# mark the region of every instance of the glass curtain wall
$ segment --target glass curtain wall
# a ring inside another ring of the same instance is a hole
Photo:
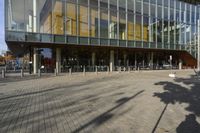
[[[45,33],[52,34],[52,9],[51,11],[52,7],[52,1],[50,0],[49,1],[43,0],[41,0],[37,2],[41,2],[38,4],[39,8],[39,19],[40,29],[40,33]]]
[[[6,24],[5,22],[6,26],[6,30],[13,31],[26,31],[27,26],[26,28],[24,17],[25,19],[25,1],[23,0],[5,0],[5,4],[6,8],[5,7],[6,14],[5,12],[6,16]]]
[[[66,15],[65,23],[66,27],[65,31],[66,29],[66,34],[69,35],[75,35],[73,36],[77,35],[77,7],[75,2],[77,1],[74,1],[70,2],[72,1],[67,1],[66,5],[64,6],[66,6],[65,11],[65,17]]]
[[[127,16],[126,15],[126,4],[127,0],[119,0],[119,39],[123,40],[127,40],[126,23]]]
[[[188,44],[190,45],[195,43],[197,30],[197,21],[199,17],[199,9],[197,6],[178,1],[179,0],[5,0],[6,10],[6,30],[10,31],[30,33],[36,33],[66,35],[85,37],[90,37],[110,39],[128,40],[129,41],[150,42],[154,44],[158,47],[165,46],[162,48],[172,48],[169,46],[179,44],[184,45]]]
[[[89,22],[89,13],[88,0],[79,0],[78,3],[78,12],[79,10],[78,14],[79,18],[78,21],[79,19],[78,25],[79,23],[79,36],[88,37],[89,35],[89,26],[88,28],[89,24],[88,26]]]
[[[99,29],[98,31],[99,27],[99,23],[98,25],[99,21],[98,14],[99,16],[98,9],[98,0],[90,0],[90,36],[93,37],[97,37],[95,38],[99,37]]]
[[[52,15],[52,28],[53,34],[57,34],[62,35],[64,34],[64,29],[65,31],[64,26],[64,7],[65,5],[63,1],[59,0],[53,0]]]
[[[164,34],[163,30],[164,32],[163,27],[163,0],[158,0],[156,5],[157,5],[156,9],[157,9],[156,13],[157,21],[157,41],[158,43],[157,44],[160,49],[162,47],[163,37],[163,32]]]
[[[135,40],[138,41],[142,41],[142,31],[143,27],[142,29],[142,22],[143,24],[142,19],[143,21],[142,16],[142,9],[141,11],[142,5],[141,0],[136,0],[136,4],[135,2],[136,6],[136,12],[135,10],[136,15],[135,13],[136,17],[135,20],[136,18],[135,32]]]
[[[119,12],[117,4],[118,6],[118,1],[120,0],[110,0],[110,6],[109,4],[110,12],[109,10],[110,16],[109,31],[109,38],[113,39],[117,39],[118,37],[118,28],[119,30],[118,23],[118,14]]]
[[[150,8],[149,4],[149,0],[143,0],[143,41],[145,42],[149,42],[150,31],[149,18],[150,16],[149,11],[150,10],[149,6]]]
[[[135,32],[135,1],[131,0],[127,0],[127,9],[128,7],[127,12],[128,16],[127,21],[127,32],[128,40],[134,40]]]
[[[99,21],[100,25],[100,38],[108,38],[108,10],[109,12],[108,7],[108,0],[103,0],[98,2],[100,2],[100,23]]]
[[[151,34],[150,39],[150,41],[156,43],[157,43],[156,39],[157,41],[157,25],[158,21],[157,23],[156,12],[156,0],[150,0],[150,23],[151,31],[150,36]]]

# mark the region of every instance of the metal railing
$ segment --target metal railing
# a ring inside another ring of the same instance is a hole
[[[86,45],[91,44],[89,45],[108,46],[119,47],[138,48],[164,49],[175,50],[184,50],[185,52],[187,45],[177,44],[169,44],[161,43],[158,45],[157,46],[155,42],[135,41],[136,40],[127,40],[113,39],[105,38],[85,37],[78,36],[64,35],[60,35],[44,33],[33,33],[29,32],[13,31],[6,31],[6,41],[10,41],[29,42],[34,42],[47,43],[66,44],[75,44]]]

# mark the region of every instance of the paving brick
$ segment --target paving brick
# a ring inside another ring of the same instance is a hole
[[[158,72],[148,72],[114,73],[107,75],[106,73],[97,75],[93,74],[88,74],[83,78],[82,74],[71,75],[71,77],[63,76],[25,80],[27,79],[6,82],[6,80],[0,83],[5,85],[0,86],[0,132],[5,133],[11,132],[30,133],[73,133],[77,132],[90,133],[122,133],[149,133],[154,132],[158,133],[167,132],[176,132],[181,122],[183,122],[188,114],[194,114],[198,123],[200,122],[200,110],[198,109],[200,106],[199,91],[196,89],[200,88],[200,81],[191,76],[194,71],[178,71],[176,80],[168,77],[169,71],[160,71]],[[193,91],[197,92],[190,94],[192,90]]]

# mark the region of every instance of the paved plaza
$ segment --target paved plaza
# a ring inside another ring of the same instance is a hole
[[[31,78],[19,80],[11,79],[0,79],[0,133],[79,133],[77,132],[86,133],[155,133],[196,133],[200,132],[200,83],[193,70],[176,71],[177,78],[173,79],[168,77],[169,71],[143,72],[125,72],[108,74],[106,73],[100,73],[97,75],[93,73],[86,74],[86,77],[82,74],[78,74],[70,76],[46,77],[40,78]]]

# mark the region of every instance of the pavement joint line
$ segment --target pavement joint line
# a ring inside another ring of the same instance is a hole
[[[28,108],[29,102],[30,104],[31,97],[29,97],[27,101],[26,99],[27,104],[26,102],[26,106],[25,110],[22,114],[28,115],[27,114]],[[22,116],[23,118],[21,122],[20,128],[20,132],[23,132],[21,131],[22,129],[23,123],[25,120],[26,119],[25,116]]]
[[[28,114],[31,114],[32,105],[33,101],[33,95],[31,95],[30,98],[30,104],[29,102],[30,106],[29,105],[28,109],[29,107]],[[27,115],[26,123],[25,126],[26,124],[25,132],[27,132],[29,126],[28,123],[30,123],[30,115]]]
[[[154,93],[163,93],[165,85],[159,85],[155,86],[155,83],[162,82],[166,82],[171,84],[175,84],[186,89],[191,89],[189,84],[194,84],[198,89],[199,84],[198,80],[194,80],[189,74],[194,74],[192,69],[191,71],[183,71],[177,72],[178,78],[181,82],[175,80],[168,77],[168,71],[159,72],[133,73],[127,74],[127,72],[122,72],[118,75],[117,73],[110,75],[99,74],[99,76],[86,74],[88,75],[84,79],[82,75],[78,75],[71,77],[62,76],[48,78],[44,78],[33,80],[10,82],[6,83],[0,90],[0,98],[8,98],[4,100],[0,100],[0,124],[0,132],[4,133],[11,132],[19,132],[23,133],[36,132],[44,133],[65,132],[72,132],[78,129],[116,105],[118,100],[125,100],[133,94],[140,90],[145,90],[145,92],[134,100],[129,102],[120,108],[110,113],[114,116],[107,119],[97,126],[98,120],[94,122],[79,132],[129,132],[133,131],[137,132],[141,131],[146,132],[151,131],[156,123],[157,117],[163,105],[163,102],[158,98],[153,96]],[[166,112],[165,117],[158,125],[156,131],[160,131],[162,128],[172,132],[176,131],[177,126],[184,120],[186,114],[191,113],[184,108],[190,105],[176,103],[178,104],[170,104],[167,109],[176,112],[180,112],[179,116],[174,113]],[[124,114],[119,114],[126,110],[126,108],[130,110]],[[200,119],[197,115],[197,120],[198,122]],[[150,99],[145,103],[146,98]],[[120,122],[126,122],[124,124]],[[146,125],[145,127],[141,125]]]
[[[55,100],[59,102],[56,104],[55,105],[55,106],[57,110],[57,116],[59,114],[62,114],[59,100],[56,96]],[[66,132],[65,125],[64,127],[63,122],[60,126],[63,128],[64,132]],[[63,117],[60,116],[62,115],[60,115],[56,118],[59,118],[59,121],[63,121]],[[59,129],[61,129],[60,127]],[[60,98],[60,100],[61,100],[61,99]]]
[[[3,120],[5,119],[7,119],[8,116],[10,115],[13,115],[11,113],[18,104],[16,104],[18,100],[19,101],[19,99],[15,100],[15,104],[12,103],[12,104],[10,104],[9,108],[8,107],[6,112],[4,112],[4,115],[2,117],[0,121],[0,123],[2,123]],[[17,91],[18,94],[19,96],[20,91]],[[10,102],[14,102],[11,99]],[[10,112],[9,114],[7,112]],[[1,124],[0,124],[0,127],[1,127]],[[6,115],[8,115],[6,116]],[[13,106],[12,105],[13,105]],[[12,107],[11,107],[12,106]],[[12,122],[12,121],[11,122]],[[9,126],[9,125],[8,126]],[[3,128],[3,127],[2,127]]]
[[[6,132],[8,132],[9,128],[12,127],[14,131],[14,129],[17,123],[20,113],[22,109],[20,108],[14,113],[14,112],[15,110],[10,111],[13,112],[13,113],[10,113],[12,117],[12,115],[13,114],[13,117],[15,117],[15,119],[12,119],[10,122],[10,123],[6,129]],[[19,107],[24,103],[22,102],[18,103],[20,104],[15,104]],[[17,116],[16,117],[16,112],[18,112]],[[20,93],[24,91],[23,90],[21,91],[20,92]],[[18,99],[19,101],[22,99]],[[9,115],[8,117],[10,117]]]

